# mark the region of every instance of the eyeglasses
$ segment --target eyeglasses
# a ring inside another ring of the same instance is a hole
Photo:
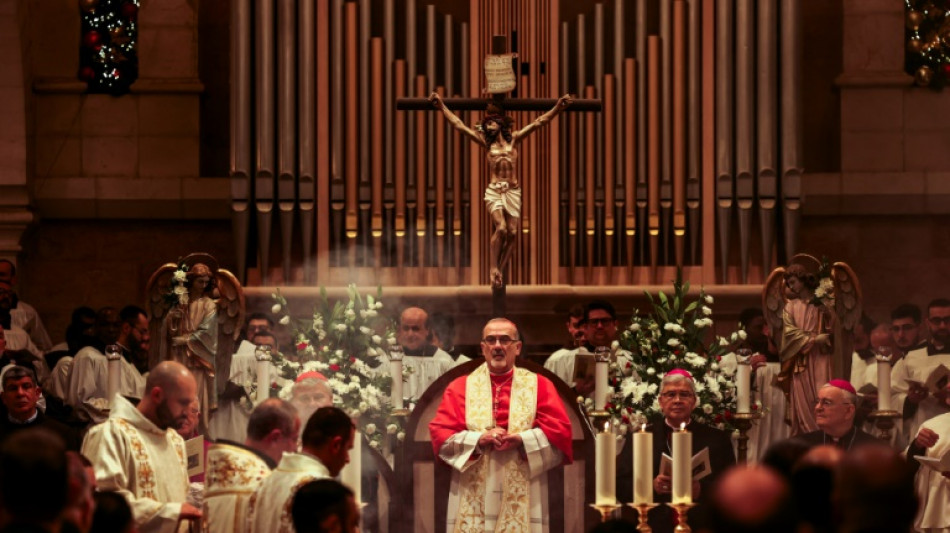
[[[693,392],[687,391],[668,391],[661,393],[661,397],[662,397],[668,400],[672,400],[678,397],[684,399],[690,399],[695,396]]]
[[[505,347],[509,346],[513,342],[516,340],[506,335],[500,336],[488,336],[483,339],[482,342],[490,346],[492,346],[498,343]]]
[[[934,325],[939,326],[946,325],[950,325],[950,316],[946,317],[932,317],[928,318],[929,322]]]
[[[601,326],[607,326],[616,321],[612,318],[591,318],[586,321],[587,324],[594,327]]]
[[[850,402],[846,402],[836,403],[830,400],[826,399],[818,399],[816,403],[819,407],[825,408],[834,406],[839,405],[845,405]]]

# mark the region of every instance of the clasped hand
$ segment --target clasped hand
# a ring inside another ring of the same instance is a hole
[[[493,448],[498,451],[502,451],[515,448],[522,444],[522,439],[520,435],[508,433],[504,428],[497,427],[489,430],[482,434],[478,442],[478,446],[482,449]]]

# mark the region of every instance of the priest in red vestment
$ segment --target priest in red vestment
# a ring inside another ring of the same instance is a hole
[[[454,469],[448,510],[447,531],[459,533],[505,532],[547,532],[547,500],[546,471],[572,461],[571,426],[564,406],[553,384],[547,379],[514,364],[522,349],[517,327],[507,319],[495,318],[484,326],[481,347],[486,364],[449,384],[439,408],[429,427],[435,453]]]

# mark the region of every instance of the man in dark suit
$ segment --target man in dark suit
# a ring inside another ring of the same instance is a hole
[[[669,476],[659,474],[662,454],[672,455],[672,433],[684,423],[687,430],[692,433],[692,450],[693,455],[708,447],[711,470],[711,474],[698,481],[693,481],[693,501],[699,505],[689,512],[689,523],[695,529],[701,526],[702,506],[709,497],[716,479],[736,461],[731,439],[728,433],[693,420],[691,414],[696,406],[697,398],[692,377],[686,370],[676,369],[666,374],[662,380],[659,401],[663,417],[652,421],[653,446],[654,500],[657,504],[671,502],[672,482]],[[618,467],[618,495],[622,501],[632,501],[632,453],[628,443],[626,452],[621,452]],[[658,533],[673,531],[672,509],[664,504],[650,511],[649,525]]]
[[[881,441],[855,426],[855,419],[857,395],[855,389],[848,381],[840,379],[834,379],[822,386],[818,392],[818,400],[815,406],[816,422],[819,430],[801,435],[796,438],[810,446],[816,446],[826,444],[837,446],[847,451],[862,444],[881,444]]]
[[[0,385],[2,389],[0,396],[4,408],[2,417],[0,417],[0,440],[4,440],[10,435],[21,430],[33,427],[43,427],[57,434],[63,439],[67,450],[78,451],[81,443],[79,432],[75,429],[47,416],[44,412],[38,409],[37,404],[41,392],[32,369],[22,366],[9,366],[0,373]]]

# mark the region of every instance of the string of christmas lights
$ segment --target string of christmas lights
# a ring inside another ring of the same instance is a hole
[[[905,71],[913,76],[917,85],[937,89],[943,88],[950,80],[950,0],[905,0],[905,36],[906,42]]]
[[[137,39],[137,18],[139,7],[139,0],[78,0],[81,16],[81,42],[79,79],[87,83],[89,92],[96,93],[124,94],[128,92],[131,85],[138,77],[138,63],[136,51]]]

